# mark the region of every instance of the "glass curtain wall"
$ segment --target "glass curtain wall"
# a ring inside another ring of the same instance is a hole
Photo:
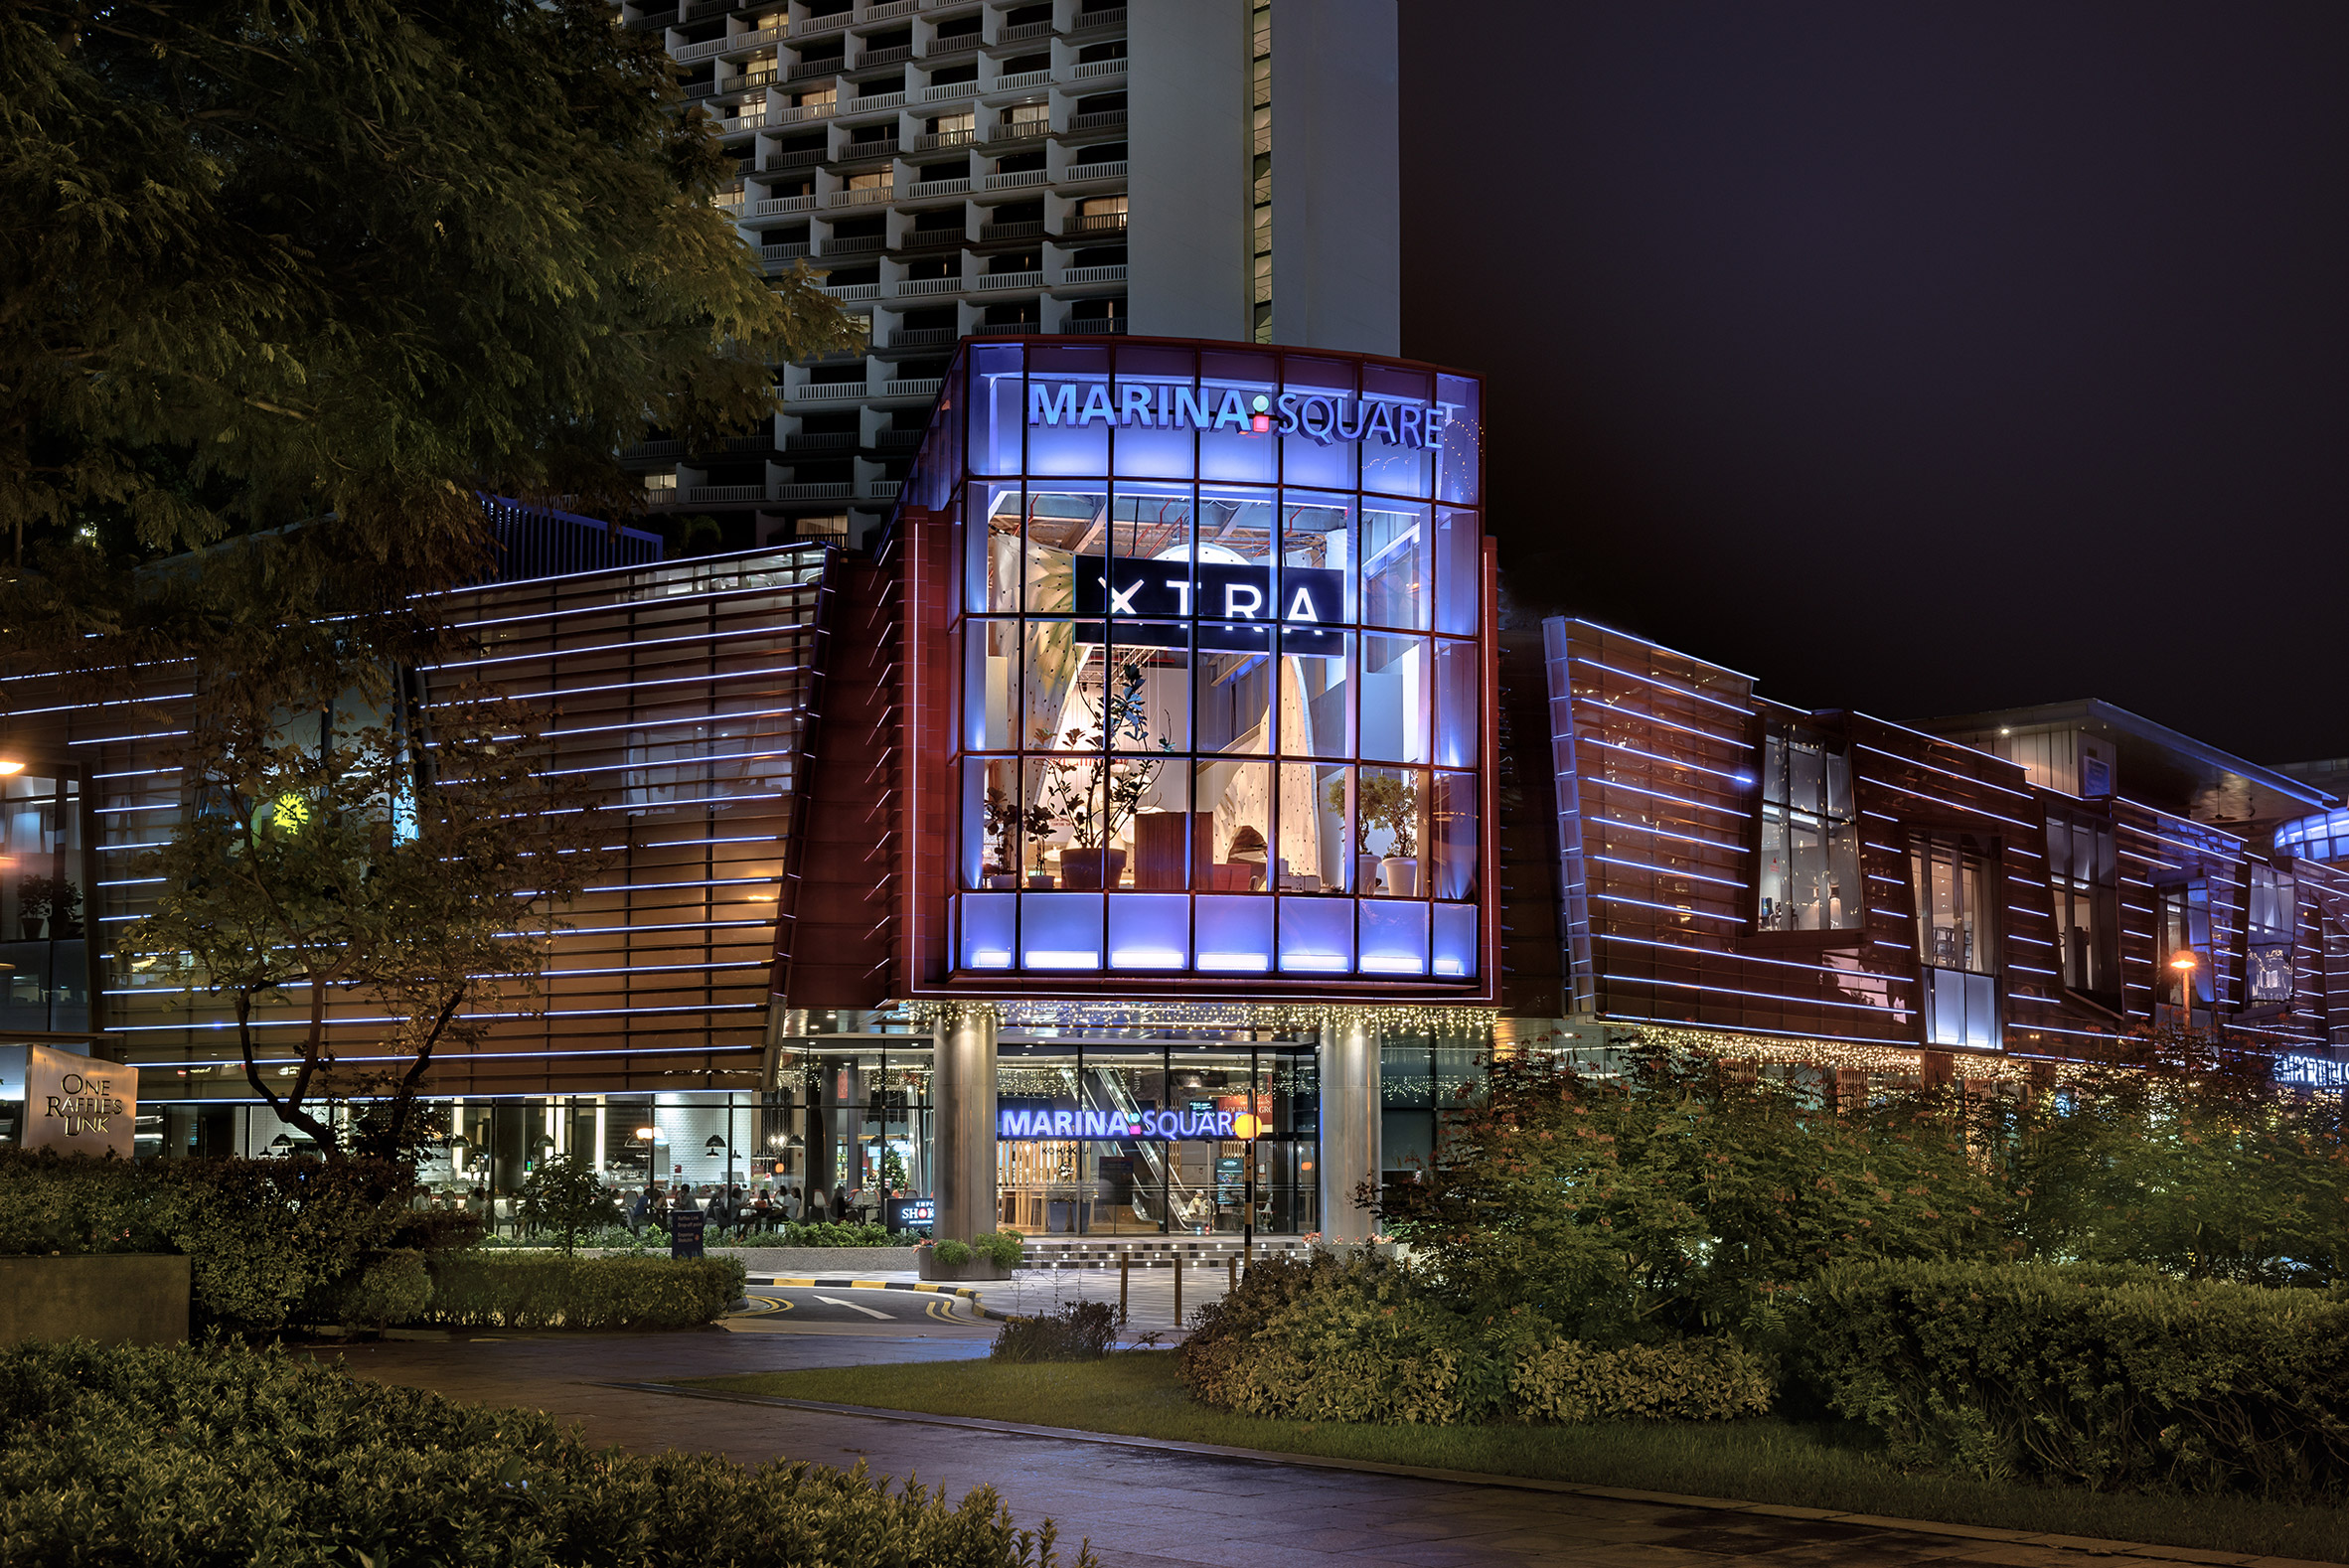
[[[22,772],[0,780],[0,1025],[26,1031],[79,1033],[90,1029],[91,961],[87,932],[90,911],[84,897],[88,882],[79,782],[75,777]]]
[[[1265,353],[981,345],[972,348],[972,469],[960,499],[963,605],[957,969],[983,971],[1354,974],[1469,979],[1476,973],[1480,832],[1482,526],[1475,508],[1449,503],[1432,450],[1276,433],[1272,415],[1173,428],[1165,407],[1267,407],[1311,390],[1314,407],[1389,410],[1472,393],[1448,377]],[[1131,417],[1020,423],[1028,398],[1080,383]]]
[[[1307,1233],[1318,1229],[1318,1080],[1312,1039],[1238,1037],[1211,1041],[1099,1039],[1005,1040],[999,1047],[998,1126],[1027,1126],[1035,1114],[1097,1112],[1090,1125],[1140,1124],[1151,1113],[1176,1113],[1186,1121],[1222,1113],[1255,1115],[1264,1129],[1256,1139],[1005,1136],[998,1141],[1000,1224],[1032,1235],[1238,1234],[1245,1225],[1252,1160],[1256,1230],[1269,1233]],[[1086,1124],[1073,1114],[1066,1125],[1079,1130]]]

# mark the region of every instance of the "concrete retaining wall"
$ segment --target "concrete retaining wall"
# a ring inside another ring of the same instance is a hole
[[[0,1346],[30,1339],[90,1339],[102,1344],[179,1344],[188,1339],[191,1290],[190,1260],[183,1255],[120,1254],[84,1256],[0,1256]]]

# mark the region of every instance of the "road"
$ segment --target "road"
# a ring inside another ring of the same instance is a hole
[[[485,1404],[538,1408],[580,1424],[588,1440],[650,1454],[672,1448],[722,1454],[749,1465],[786,1457],[919,1479],[954,1495],[992,1484],[1023,1528],[1051,1515],[1069,1543],[1088,1537],[1106,1568],[1240,1568],[1272,1561],[1289,1568],[1714,1568],[1734,1563],[1835,1568],[1973,1563],[2025,1568],[2090,1568],[2117,1558],[2038,1541],[1953,1536],[1882,1520],[1702,1505],[1702,1500],[1609,1496],[1420,1476],[1335,1470],[1034,1430],[1009,1430],[923,1419],[685,1397],[628,1385],[751,1372],[888,1361],[929,1361],[983,1356],[995,1326],[930,1317],[919,1293],[760,1287],[775,1308],[710,1331],[637,1334],[482,1334],[436,1342],[374,1342],[327,1350],[360,1374]],[[2132,1568],[2181,1560],[2249,1564],[2252,1558],[2150,1552],[2117,1557]]]
[[[922,1333],[949,1326],[992,1333],[993,1328],[960,1295],[821,1287],[783,1287],[753,1283],[747,1289],[748,1310],[730,1321],[730,1327],[746,1329],[845,1325],[856,1326],[888,1325]]]

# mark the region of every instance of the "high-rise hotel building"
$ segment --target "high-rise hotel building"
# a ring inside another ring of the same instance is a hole
[[[969,334],[1155,335],[1399,353],[1397,32],[1394,0],[810,0],[653,5],[621,0],[619,25],[659,36],[682,72],[688,103],[713,119],[738,172],[721,197],[772,274],[805,262],[869,330],[866,351],[777,368],[785,401],[771,428],[705,451],[657,439],[631,453],[660,513],[715,519],[720,535],[701,548],[744,548],[797,537],[866,539],[887,514],[912,460],[956,342]]]

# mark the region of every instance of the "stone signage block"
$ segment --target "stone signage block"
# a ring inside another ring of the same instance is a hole
[[[137,1075],[135,1068],[48,1046],[26,1046],[25,1090],[21,1140],[24,1147],[99,1156],[111,1153],[126,1160],[132,1157],[136,1113]]]

